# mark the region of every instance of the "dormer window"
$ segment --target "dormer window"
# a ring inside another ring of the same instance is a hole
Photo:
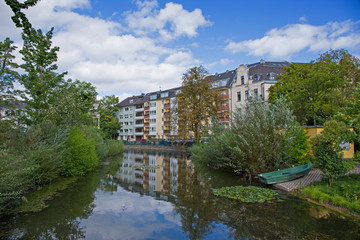
[[[259,81],[260,79],[260,75],[259,74],[255,74],[253,77],[253,81]]]
[[[271,74],[270,72],[269,79],[272,80],[276,80],[276,75],[273,71]]]

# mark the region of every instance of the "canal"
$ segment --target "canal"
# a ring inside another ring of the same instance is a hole
[[[227,173],[214,172],[203,169],[196,169],[187,155],[179,154],[139,151],[126,151],[122,156],[105,162],[99,169],[85,176],[65,190],[56,198],[48,202],[48,207],[40,212],[18,215],[1,220],[0,239],[92,239],[96,240],[109,239],[350,239],[360,239],[360,223],[354,219],[348,218],[283,192],[279,192],[279,199],[270,203],[246,204],[238,201],[216,197],[211,192],[212,188],[235,185],[249,185],[262,186],[256,182],[250,183],[238,176]]]

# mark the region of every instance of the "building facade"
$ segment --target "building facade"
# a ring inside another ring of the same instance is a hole
[[[134,140],[139,141],[143,139],[177,139],[177,117],[174,117],[173,109],[176,108],[175,96],[181,91],[181,87],[171,89],[158,91],[127,98],[117,105],[119,106],[118,118],[122,127],[119,134],[119,139],[124,140]],[[254,100],[268,103],[269,92],[269,88],[276,83],[278,75],[284,72],[284,67],[290,66],[290,62],[268,62],[262,60],[259,62],[246,65],[242,64],[237,69],[218,74],[218,73],[208,77],[213,89],[219,93],[221,100],[218,115],[218,119],[226,129],[230,127],[232,113],[244,108],[247,102]]]
[[[247,65],[241,65],[236,69],[237,75],[236,79],[233,83],[231,89],[231,97],[232,101],[231,110],[232,112],[236,112],[239,108],[242,109],[245,107],[247,102],[253,100],[268,103],[269,92],[269,88],[276,83],[278,75],[284,72],[284,67],[290,66],[290,62],[266,62],[265,60],[261,60],[260,62]]]

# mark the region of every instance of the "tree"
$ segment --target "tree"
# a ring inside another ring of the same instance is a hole
[[[118,132],[121,128],[121,124],[120,123],[117,119],[116,117],[116,113],[118,110],[117,104],[118,106],[119,101],[118,97],[114,97],[116,96],[114,95],[110,96],[106,96],[99,101],[98,110],[97,108],[99,115],[100,113],[100,127],[104,133],[106,138],[109,139],[114,139],[118,136]]]
[[[36,5],[36,3],[40,0],[28,0],[20,2],[16,0],[5,0],[5,2],[12,10],[14,14],[14,16],[12,16],[12,19],[16,26],[16,27],[23,28],[24,33],[28,33],[31,28],[32,28],[31,24],[28,20],[26,16],[21,10],[26,9],[32,6]]]
[[[219,106],[220,99],[217,91],[211,88],[210,78],[206,70],[201,66],[199,67],[194,67],[190,69],[184,74],[181,91],[175,98],[175,104],[176,108],[173,110],[178,119],[178,135],[184,139],[189,139],[192,135],[196,143],[199,142],[202,137],[207,133],[208,127],[212,116],[216,116]]]
[[[360,77],[359,70],[359,59],[349,54],[346,50],[341,49],[339,50],[331,50],[321,55],[318,59],[307,64],[292,64],[287,68],[283,74],[279,75],[277,83],[270,88],[269,102],[273,103],[281,96],[285,97],[292,103],[291,108],[293,109],[298,121],[304,124],[312,123],[316,125],[323,122],[337,111],[344,104],[344,100],[352,94],[352,86],[358,82]]]
[[[315,163],[315,166],[321,170],[329,179],[329,184],[332,185],[334,178],[336,178],[343,175],[354,167],[354,162],[351,160],[344,160],[342,150],[341,144],[345,142],[352,142],[353,138],[353,133],[346,127],[345,123],[334,120],[329,120],[324,125],[324,129],[321,134],[317,136],[311,140]]]
[[[32,29],[30,29],[28,34],[23,33],[22,35],[24,42],[24,47],[20,52],[23,56],[24,64],[20,65],[26,73],[20,76],[20,83],[24,86],[26,95],[24,97],[28,117],[26,120],[26,124],[37,123],[43,120],[46,113],[49,110],[51,102],[55,93],[54,89],[58,88],[63,82],[63,78],[66,73],[56,74],[57,67],[56,63],[57,59],[57,52],[59,51],[59,47],[51,47],[52,42],[51,40],[53,33],[53,29],[44,35],[41,30]]]
[[[15,56],[11,53],[16,49],[16,46],[12,46],[13,42],[9,38],[5,38],[4,42],[0,42],[0,107],[7,112],[6,116],[9,116],[9,112],[13,110],[17,102],[15,96],[19,91],[14,90],[13,84],[18,78],[18,74],[15,70],[18,68],[18,64],[14,63]],[[0,115],[0,120],[2,117]]]

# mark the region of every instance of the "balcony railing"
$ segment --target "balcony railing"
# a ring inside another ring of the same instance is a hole
[[[149,134],[149,131],[144,131],[144,134]]]
[[[227,99],[229,98],[229,94],[220,94],[220,96],[219,94],[220,98]]]
[[[169,103],[165,103],[164,106],[164,108],[170,108],[171,104]]]
[[[219,121],[229,121],[229,117],[219,117],[219,119],[218,117]]]
[[[144,135],[144,132],[135,132],[136,137],[137,136],[142,135]]]
[[[145,106],[144,109],[145,110],[149,110],[151,108],[149,106]]]
[[[149,114],[145,114],[144,117],[145,118],[149,118],[150,115]]]
[[[220,106],[220,109],[223,110],[229,110],[231,108],[228,106]]]
[[[171,113],[169,112],[165,112],[164,115],[166,117],[171,116]]]
[[[164,125],[170,125],[170,121],[164,121]]]
[[[144,126],[149,126],[149,122],[145,122],[147,123],[144,123]]]

